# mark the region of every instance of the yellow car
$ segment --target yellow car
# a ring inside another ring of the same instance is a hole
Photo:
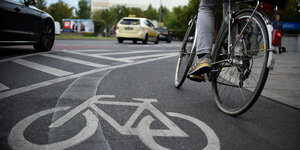
[[[121,19],[117,25],[116,36],[118,40],[119,43],[123,43],[124,40],[132,40],[134,44],[135,43],[138,41],[142,41],[146,45],[148,41],[153,42],[156,44],[160,43],[159,42],[159,34],[157,30],[154,26],[149,20],[145,18],[129,17],[125,17]]]

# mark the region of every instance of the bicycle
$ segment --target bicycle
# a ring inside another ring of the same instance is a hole
[[[184,37],[182,47],[180,51],[175,74],[175,87],[180,89],[186,78],[190,78],[192,80],[202,82],[207,78],[211,82],[214,99],[219,109],[223,112],[230,115],[235,116],[242,114],[252,107],[261,94],[267,79],[269,71],[273,69],[275,60],[276,49],[273,46],[277,44],[272,42],[276,38],[280,38],[278,34],[272,37],[273,28],[269,19],[264,13],[258,10],[259,5],[262,0],[229,0],[227,12],[220,29],[212,52],[212,71],[209,73],[201,76],[187,77],[187,73],[193,63],[196,52],[197,31],[196,26],[197,16],[193,17],[188,24],[188,28]],[[256,6],[251,9],[247,9],[239,10],[240,3],[254,5]],[[264,0],[264,2],[282,6],[281,1],[276,1]]]
[[[8,138],[8,142],[11,148],[15,150],[23,149],[38,150],[52,150],[67,149],[79,144],[94,135],[98,127],[99,118],[93,113],[97,114],[113,127],[122,135],[137,135],[143,143],[151,149],[157,149],[164,150],[168,149],[156,143],[153,137],[190,137],[188,135],[166,116],[151,104],[158,101],[157,99],[133,98],[134,102],[114,101],[110,100],[116,97],[113,95],[96,95],[76,107],[65,114],[49,125],[49,128],[58,128],[62,126],[76,115],[81,114],[85,117],[85,126],[74,136],[59,142],[40,145],[29,141],[24,137],[24,133],[27,127],[28,127],[38,119],[49,114],[69,110],[71,107],[60,107],[44,110],[31,115],[17,123],[12,129]],[[203,149],[212,150],[220,150],[220,143],[218,138],[214,131],[207,125],[203,122],[190,116],[173,112],[166,112],[167,116],[175,117],[189,121],[201,129],[207,138],[207,146]],[[132,106],[137,107],[135,111],[126,122],[124,125],[120,125],[117,121],[96,105]],[[144,110],[148,110],[168,128],[166,129],[150,129],[150,126],[155,119],[150,115],[144,116],[135,128],[133,127],[134,121],[135,123]],[[90,111],[94,109],[94,113]]]

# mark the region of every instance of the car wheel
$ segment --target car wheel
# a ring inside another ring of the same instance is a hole
[[[35,50],[40,51],[50,51],[53,46],[55,38],[55,32],[53,23],[47,22],[49,23],[46,23],[43,27],[40,39],[37,44],[35,44],[33,45],[35,49]]]
[[[122,38],[118,38],[118,43],[123,43],[123,39]]]
[[[167,43],[171,43],[171,40],[167,40]]]
[[[148,34],[146,34],[144,41],[143,39],[143,44],[147,44],[148,40]]]
[[[154,43],[156,44],[159,44],[159,35]]]

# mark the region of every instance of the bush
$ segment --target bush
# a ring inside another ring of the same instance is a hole
[[[178,40],[183,40],[183,39],[185,35],[186,30],[178,30],[174,29],[170,29],[168,30],[173,33],[172,34],[173,39]]]
[[[81,35],[83,36],[87,36],[88,37],[95,36],[95,34],[93,33],[85,33]]]
[[[94,20],[94,26],[95,30],[94,31],[95,35],[98,35],[99,33],[103,33],[102,32],[105,27],[105,22],[102,20]]]

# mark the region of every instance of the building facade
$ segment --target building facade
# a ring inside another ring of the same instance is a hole
[[[160,5],[166,6],[169,10],[172,10],[173,7],[181,5],[181,6],[186,5],[187,5],[189,0],[89,0],[91,4],[91,8],[93,12],[94,11],[98,9],[107,9],[112,6],[117,5],[124,5],[128,7],[142,8],[140,9],[145,10],[146,10],[150,4],[155,8],[157,9],[161,6]]]

